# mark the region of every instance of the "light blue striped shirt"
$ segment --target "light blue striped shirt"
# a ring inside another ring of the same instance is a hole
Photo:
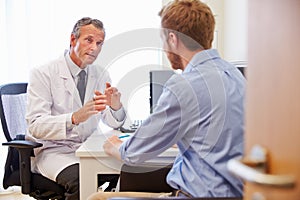
[[[173,145],[177,144],[180,152],[175,161],[172,168],[167,177],[168,184],[175,189],[180,189],[196,197],[227,197],[242,196],[243,187],[242,181],[232,175],[226,168],[226,164],[229,159],[242,157],[244,140],[243,136],[244,128],[244,111],[245,79],[239,71],[232,65],[221,59],[216,50],[211,49],[197,53],[192,59],[182,74],[175,74],[166,83],[162,94],[158,102],[158,106],[154,110],[152,115],[147,119],[143,123],[131,138],[124,142],[120,148],[121,158],[128,164],[134,165],[153,158]]]

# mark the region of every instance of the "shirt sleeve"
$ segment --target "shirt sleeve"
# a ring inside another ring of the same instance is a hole
[[[114,118],[119,122],[124,121],[124,120],[126,116],[126,114],[124,110],[123,106],[118,110],[116,110],[116,111],[110,108],[110,111]]]
[[[103,111],[101,112],[102,120],[105,124],[112,128],[117,128],[121,127],[124,123],[126,118],[126,115],[124,109],[122,108],[117,111],[114,111],[117,113],[113,113],[111,109],[108,107]]]
[[[138,164],[155,157],[169,148],[176,143],[181,137],[180,126],[181,120],[181,113],[180,104],[178,99],[174,93],[167,89],[164,90],[160,98],[159,98],[157,107],[154,109],[153,114],[148,117],[136,131],[132,137],[122,143],[119,150],[122,159],[125,163],[130,164]]]
[[[76,125],[75,126],[72,122],[72,114],[74,113],[69,113],[71,114],[66,115],[66,119],[67,117],[66,122],[66,126],[68,131],[72,130]]]

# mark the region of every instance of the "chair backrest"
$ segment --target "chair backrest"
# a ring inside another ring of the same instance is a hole
[[[10,84],[0,85],[0,115],[2,127],[4,134],[8,142],[14,139],[24,139],[25,134],[27,126],[25,118],[27,98],[27,83],[8,83]]]
[[[147,192],[172,192],[173,189],[168,185],[166,181],[166,177],[172,167],[172,164],[166,165],[151,165],[151,164],[136,166],[132,166],[125,164],[123,164],[121,168],[120,177],[120,191],[124,191]]]
[[[32,148],[37,147],[19,148],[10,146],[8,150],[8,154],[5,166],[5,173],[3,179],[3,186],[5,189],[11,186],[21,186],[23,194],[28,194],[37,199],[65,199],[64,194],[64,188],[53,181],[39,174],[31,173],[30,162],[30,158],[33,154]],[[24,145],[27,141],[19,141],[21,140],[25,140],[25,135],[27,127],[26,119],[25,119],[27,100],[27,83],[11,83],[0,86],[0,115],[3,131],[8,142],[5,144],[7,145],[18,142]],[[20,140],[18,141],[12,141],[14,140]]]

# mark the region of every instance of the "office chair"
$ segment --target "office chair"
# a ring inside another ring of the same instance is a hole
[[[172,192],[173,189],[168,185],[166,181],[166,177],[168,173],[172,167],[172,164],[167,165],[157,164],[156,165],[152,164],[135,166],[131,166],[126,164],[123,164],[121,168],[120,175],[120,185],[119,190],[122,191],[148,192]]]
[[[39,200],[54,199],[64,199],[64,188],[53,181],[39,174],[33,173],[31,171],[30,157],[34,156],[33,149],[43,146],[41,145],[43,144],[30,141],[26,141],[25,138],[26,126],[27,128],[25,117],[27,97],[26,93],[27,89],[27,83],[11,83],[0,86],[0,114],[3,132],[4,132],[7,142],[1,144],[7,146],[8,146],[8,153],[5,165],[5,169],[3,181],[3,186],[5,190],[10,186],[21,186],[21,191],[23,194],[27,194],[34,198]]]

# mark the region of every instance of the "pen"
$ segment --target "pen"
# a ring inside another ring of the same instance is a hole
[[[127,134],[128,135],[125,135],[119,136],[119,139],[125,138],[131,136]]]

